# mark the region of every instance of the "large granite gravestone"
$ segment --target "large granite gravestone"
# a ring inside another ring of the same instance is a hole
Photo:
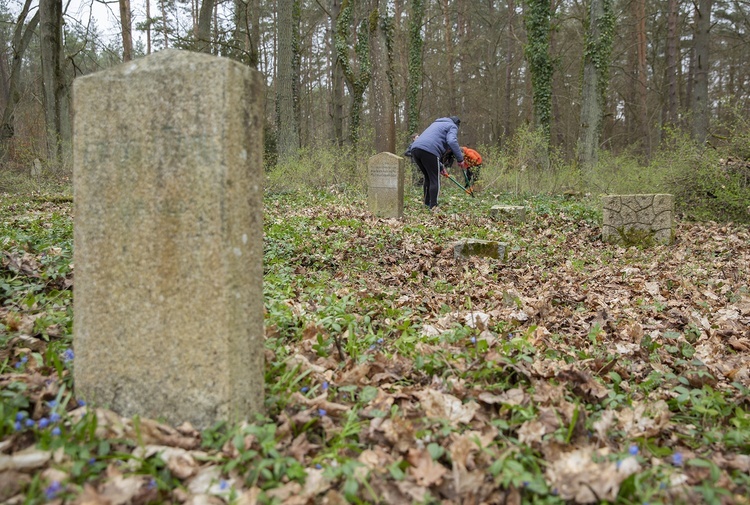
[[[381,152],[371,157],[368,161],[368,207],[372,213],[380,217],[399,218],[403,217],[404,199],[404,167],[403,158],[387,152]]]
[[[673,239],[674,196],[670,194],[637,194],[635,195],[610,195],[602,197],[603,216],[602,231],[602,237],[604,241],[629,245],[648,245],[652,243],[670,244]]]
[[[204,428],[218,421],[250,419],[263,408],[263,363],[262,224],[263,80],[259,73],[232,60],[176,50],[168,50],[75,80],[73,92],[74,122],[75,281],[74,344],[76,355],[74,378],[77,397],[126,415],[160,418],[174,424],[187,421]]]

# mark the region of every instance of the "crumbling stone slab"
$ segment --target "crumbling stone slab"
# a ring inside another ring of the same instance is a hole
[[[497,206],[493,206],[490,210],[490,217],[495,220],[502,221],[508,221],[516,223],[522,223],[526,221],[526,207],[522,206],[511,206],[499,205]]]
[[[485,257],[503,260],[507,260],[507,244],[500,242],[476,239],[469,239],[458,242],[454,246],[454,259],[465,259],[474,256]]]
[[[602,197],[603,218],[602,229],[602,239],[607,242],[629,245],[649,245],[653,243],[669,244],[673,241],[674,233],[673,226],[674,204],[674,196],[670,194],[634,194],[632,195],[608,195]]]

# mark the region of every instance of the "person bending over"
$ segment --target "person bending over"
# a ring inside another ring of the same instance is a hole
[[[421,133],[411,146],[412,158],[424,176],[423,190],[424,194],[424,204],[431,210],[437,206],[440,187],[440,170],[441,160],[448,150],[454,151],[459,166],[463,169],[467,168],[458,140],[458,128],[461,121],[457,116],[438,118],[426,129]]]

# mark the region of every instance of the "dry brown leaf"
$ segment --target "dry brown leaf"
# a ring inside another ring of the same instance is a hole
[[[411,466],[408,470],[410,476],[413,477],[415,482],[418,486],[429,487],[435,484],[439,484],[444,476],[448,473],[448,470],[438,462],[434,461],[427,450],[413,448],[408,451],[406,458]]]
[[[449,420],[452,425],[467,424],[471,421],[479,408],[479,405],[475,401],[470,401],[465,404],[453,395],[443,393],[432,388],[428,388],[423,390],[417,391],[413,394],[420,400],[420,403],[427,417]]]

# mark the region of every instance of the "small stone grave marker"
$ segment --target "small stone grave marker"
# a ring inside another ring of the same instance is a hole
[[[491,207],[490,212],[490,217],[495,220],[502,221],[508,221],[516,223],[522,223],[526,221],[526,208],[523,206],[511,206],[500,205]]]
[[[602,231],[603,241],[628,245],[649,245],[653,243],[668,244],[672,242],[674,233],[673,229],[674,197],[670,194],[635,194],[631,195],[608,195],[602,197],[603,216]]]
[[[368,209],[378,217],[399,218],[403,217],[404,197],[404,159],[389,152],[381,152],[371,157],[368,161]]]
[[[503,261],[507,260],[507,244],[500,242],[476,239],[467,239],[454,244],[454,259],[465,259],[471,256],[489,257],[490,258],[499,259]]]
[[[75,370],[74,381],[77,397],[127,416],[158,417],[174,425],[188,421],[200,429],[222,421],[250,420],[263,409],[264,339],[262,277],[263,234],[262,201],[262,99],[264,85],[260,73],[229,59],[177,50],[166,50],[75,80],[73,100],[75,115],[73,151],[76,225],[74,231],[76,278],[74,325]]]

